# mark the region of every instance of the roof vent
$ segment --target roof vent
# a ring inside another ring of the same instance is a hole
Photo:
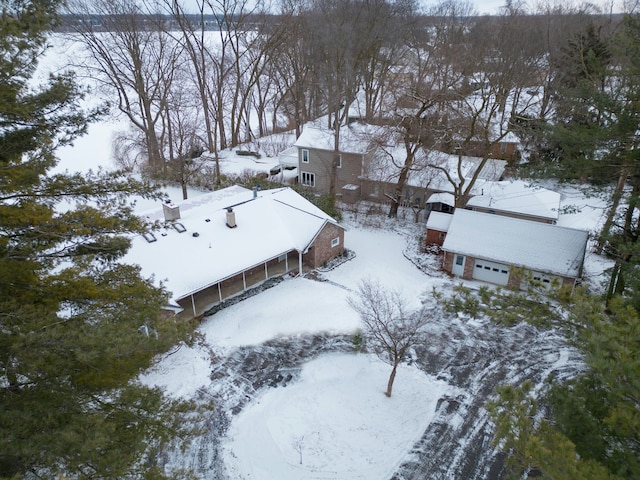
[[[228,207],[226,211],[226,225],[230,228],[236,228],[237,224],[236,223],[235,213],[231,207]]]
[[[186,227],[181,223],[180,222],[176,222],[172,224],[172,226],[178,233],[182,233],[186,231]]]
[[[180,219],[180,215],[179,206],[171,202],[164,202],[163,205],[163,209],[165,220],[166,222],[174,221]]]

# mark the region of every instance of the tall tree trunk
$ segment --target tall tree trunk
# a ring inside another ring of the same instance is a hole
[[[612,204],[608,212],[607,217],[600,233],[595,251],[597,254],[601,254],[605,245],[615,218],[623,192],[626,181],[629,174],[629,167],[625,167],[621,170],[615,190],[612,196]]]
[[[393,385],[395,379],[397,368],[399,363],[399,359],[395,359],[394,362],[393,368],[388,381],[387,389],[385,393],[386,397],[391,397]]]
[[[625,271],[627,267],[632,261],[632,254],[628,253],[622,255],[616,251],[616,262],[611,274],[611,278],[607,294],[607,304],[614,295],[622,295],[625,288]],[[637,207],[638,195],[640,191],[640,177],[635,177],[633,188],[630,199],[625,215],[625,219],[624,228],[622,234],[623,238],[623,242],[636,243],[638,239],[637,231],[633,231],[633,220],[635,216],[635,212]]]
[[[402,195],[404,189],[408,180],[409,173],[413,165],[413,163],[417,146],[412,147],[409,138],[405,137],[406,158],[403,167],[401,168],[397,183],[394,197],[389,210],[388,217],[393,218],[397,217],[398,210]]]

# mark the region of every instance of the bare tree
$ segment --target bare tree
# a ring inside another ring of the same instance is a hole
[[[118,108],[144,136],[144,144],[152,174],[164,169],[165,155],[160,139],[162,126],[161,116],[165,110],[170,87],[182,48],[163,34],[161,27],[161,20],[156,11],[147,9],[146,5],[130,0],[97,0],[90,5],[80,1],[69,1],[67,12],[86,20],[98,14],[102,21],[98,27],[90,21],[76,22],[77,32],[90,53],[91,61],[84,66],[90,70],[89,74],[100,81],[105,93],[115,99]]]
[[[210,65],[214,64],[212,53],[208,40],[207,27],[205,16],[207,6],[206,1],[199,0],[194,3],[198,14],[187,14],[181,2],[173,0],[162,0],[165,9],[172,17],[178,27],[178,32],[168,31],[167,34],[172,36],[182,45],[191,65],[192,80],[196,86],[203,116],[207,149],[212,154],[215,161],[215,185],[220,186],[220,171],[217,141],[217,123],[214,110],[212,106],[214,102],[213,93],[216,89],[214,79],[210,72]]]
[[[393,367],[389,378],[385,395],[390,397],[398,366],[406,355],[409,349],[419,341],[421,330],[430,321],[430,317],[426,311],[411,311],[405,298],[397,291],[388,291],[379,282],[368,279],[361,282],[358,291],[358,298],[348,298],[348,303],[359,315],[364,325],[364,332],[367,340],[372,346],[377,355],[384,361],[388,361]]]
[[[494,159],[508,160],[506,140],[514,129],[515,121],[538,113],[541,99],[532,92],[541,53],[523,38],[524,14],[514,7],[505,7],[502,16],[482,18],[473,15],[470,5],[463,0],[444,0],[433,9],[435,19],[428,42],[411,45],[416,79],[406,88],[397,90],[395,114],[397,132],[405,146],[407,154],[399,176],[394,199],[388,215],[395,216],[399,202],[407,183],[409,171],[416,168],[415,159],[419,148],[451,154],[448,158],[440,154],[426,155],[424,167],[438,171],[449,184],[457,207],[465,206],[482,174],[487,171]],[[476,157],[472,162],[468,157]]]
[[[202,155],[206,143],[199,135],[203,112],[198,107],[198,95],[187,87],[191,84],[185,80],[174,82],[181,87],[175,86],[168,97],[165,110],[162,116],[163,130],[162,143],[167,146],[168,167],[167,178],[177,182],[181,185],[183,200],[188,198],[188,186],[191,180],[198,175],[202,166],[202,162],[194,160]]]
[[[296,131],[296,139],[301,135],[303,125],[312,115],[306,101],[314,97],[312,90],[314,81],[309,40],[307,20],[301,3],[294,0],[282,0],[280,18],[283,27],[285,38],[280,44],[272,65],[273,75],[281,101],[280,105],[286,117],[292,120]]]
[[[456,86],[462,84],[465,74],[463,60],[468,54],[466,43],[466,33],[469,29],[469,22],[474,12],[471,4],[463,1],[445,0],[432,8],[430,12],[434,17],[430,36],[417,36],[407,39],[407,53],[404,57],[404,68],[411,73],[411,81],[394,81],[395,106],[393,113],[395,137],[405,150],[404,162],[398,164],[399,171],[388,214],[390,218],[397,216],[398,208],[412,171],[424,169],[427,165],[415,163],[421,149],[445,149],[449,136],[444,125],[448,118],[445,112],[450,104],[460,98],[454,92]]]

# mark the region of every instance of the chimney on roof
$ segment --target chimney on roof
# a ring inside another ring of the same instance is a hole
[[[179,206],[173,203],[170,200],[163,203],[163,209],[165,221],[169,222],[177,220],[181,218],[180,213]]]
[[[234,228],[237,226],[235,216],[235,212],[234,212],[232,207],[228,207],[226,210],[226,225],[230,228]]]

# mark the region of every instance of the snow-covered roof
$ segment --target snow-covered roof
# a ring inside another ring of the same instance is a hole
[[[292,146],[286,149],[278,154],[277,159],[280,165],[293,166],[298,167],[298,149]]]
[[[498,211],[509,212],[538,217],[555,221],[558,219],[561,196],[559,193],[518,180],[511,181],[487,182],[482,186],[481,194],[473,197],[467,203],[467,207],[479,207]]]
[[[502,176],[507,164],[505,160],[453,155],[433,150],[418,149],[407,182],[408,186],[447,192],[453,192],[453,187],[441,169],[446,170],[455,182],[461,182],[457,172],[460,171],[465,181],[469,181],[479,167],[481,168],[472,192],[480,192],[482,183],[489,181],[498,181]],[[370,180],[388,183],[396,183],[406,159],[406,149],[394,130],[387,126],[378,126],[355,122],[340,129],[340,152],[367,155],[370,159],[365,168],[364,177]],[[308,123],[294,145],[297,148],[306,148],[330,151],[334,150],[334,132]]]
[[[454,213],[447,235],[442,248],[447,251],[512,265],[520,266],[530,269],[570,277],[578,277],[580,273],[589,232],[548,224],[461,209],[457,209]]]
[[[452,207],[455,206],[455,199],[453,193],[444,192],[435,193],[430,195],[426,201],[427,204],[434,203],[440,203],[448,205]]]
[[[251,267],[295,249],[304,252],[326,222],[337,223],[331,217],[289,188],[258,191],[254,199],[254,191],[236,186],[223,189],[178,203],[181,218],[175,221],[185,226],[186,231],[180,233],[169,225],[159,232],[153,232],[157,241],[149,242],[142,236],[134,237],[132,247],[123,261],[141,265],[143,274],[164,282],[174,301]],[[237,228],[226,227],[227,207],[233,207]],[[164,220],[162,207],[146,216],[151,220]]]
[[[452,214],[443,213],[439,212],[430,212],[426,225],[426,228],[430,230],[435,230],[443,232],[447,232],[450,226],[453,216]]]
[[[483,160],[479,157],[460,156],[433,150],[419,150],[414,160],[414,168],[409,172],[408,185],[413,187],[426,188],[443,192],[453,192],[453,186],[442,170],[446,170],[453,181],[459,184],[458,166],[465,181],[469,181],[477,169],[482,167],[473,188],[473,193],[480,193],[483,184],[488,181],[498,181],[503,174],[507,164],[506,160],[492,159]],[[367,167],[365,175],[369,179],[384,182],[396,182],[400,173],[400,166],[404,164],[406,157],[406,152],[403,146],[379,149]]]
[[[362,154],[366,154],[372,147],[372,141],[384,128],[374,126],[357,122],[346,126],[342,126],[340,130],[339,147],[340,151],[345,153]],[[303,131],[294,144],[296,148],[309,148],[321,150],[334,151],[335,139],[334,131],[310,125],[306,125]]]

